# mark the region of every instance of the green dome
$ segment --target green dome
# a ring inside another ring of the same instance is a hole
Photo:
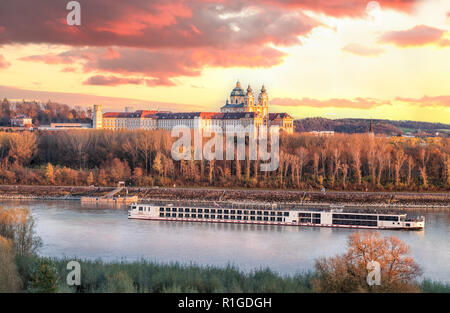
[[[245,95],[244,91],[241,87],[239,80],[236,84],[236,86],[232,91],[230,96],[232,97],[235,96],[240,96],[244,97]]]

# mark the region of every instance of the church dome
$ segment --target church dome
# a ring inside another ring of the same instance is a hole
[[[237,96],[241,96],[244,97],[245,95],[244,91],[241,87],[239,80],[236,84],[236,87],[232,90],[231,95],[231,97]]]

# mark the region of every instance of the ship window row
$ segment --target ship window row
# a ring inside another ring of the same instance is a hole
[[[210,214],[182,213],[168,213],[160,212],[160,217],[179,218],[194,218],[201,219],[203,218],[208,219],[231,220],[239,220],[262,221],[269,221],[284,222],[284,217],[264,216],[252,216],[232,215]]]
[[[380,221],[398,221],[398,216],[384,216],[380,215],[379,218]]]
[[[373,221],[355,220],[349,220],[333,219],[332,222],[333,224],[338,225],[348,225],[365,226],[377,226],[377,221]]]
[[[320,218],[321,216],[321,214],[319,213],[312,213],[300,212],[302,213],[298,213],[298,217],[303,218],[312,218],[310,217],[316,218]]]
[[[218,209],[184,208],[168,208],[160,207],[160,212],[178,212],[193,213],[216,214],[235,214],[254,215],[277,216],[289,216],[289,212],[262,211],[252,210],[236,210],[222,209]]]
[[[377,216],[375,215],[362,215],[344,214],[333,214],[333,219],[341,219],[360,220],[368,220],[375,221],[377,220]]]
[[[319,224],[321,223],[321,219],[319,218],[313,218],[313,219],[310,217],[301,217],[299,220],[300,223],[306,223]]]

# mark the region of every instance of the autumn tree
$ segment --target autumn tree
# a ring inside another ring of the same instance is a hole
[[[20,208],[11,208],[7,209],[0,206],[0,236],[11,241],[13,245],[15,252],[20,255],[27,255],[35,253],[42,244],[41,239],[35,234],[35,220],[28,209]]]
[[[9,155],[13,160],[21,165],[28,164],[37,151],[36,138],[35,134],[28,132],[21,133],[14,133],[10,135],[9,140]]]
[[[72,152],[72,154],[76,159],[80,170],[83,166],[87,150],[90,143],[90,135],[89,131],[75,130],[77,131],[70,131],[64,132],[65,136],[62,136],[63,142],[68,148],[68,150]]]
[[[409,247],[396,237],[381,237],[378,232],[355,232],[350,235],[347,243],[348,249],[345,254],[327,258],[322,258],[316,261],[315,268],[317,272],[317,277],[313,283],[315,291],[320,292],[418,292],[419,288],[415,279],[420,276],[422,272],[418,264],[408,255],[409,251]],[[367,277],[369,273],[368,264],[374,261],[380,264],[380,285],[369,286],[367,282]]]
[[[354,173],[356,179],[356,183],[360,186],[362,181],[361,164],[361,142],[360,137],[355,136],[354,140],[349,147],[352,162],[351,163],[351,167]]]
[[[422,179],[423,185],[426,189],[428,187],[428,183],[427,166],[427,162],[430,156],[429,150],[421,148],[418,152],[417,155],[418,166],[420,174]]]
[[[55,176],[54,169],[51,163],[48,163],[45,172],[45,176],[47,183],[52,185],[53,184],[55,183]]]
[[[93,171],[90,171],[88,176],[86,180],[87,185],[90,186],[94,183],[94,176],[92,172]]]
[[[162,158],[162,154],[159,152],[158,152],[155,157],[153,161],[153,170],[160,176],[162,176],[163,172]]]
[[[398,148],[394,149],[394,161],[395,181],[395,185],[398,187],[400,184],[400,171],[404,163],[407,158],[407,156],[404,152],[400,147],[396,147]]]
[[[131,172],[128,163],[125,161],[121,162],[119,158],[114,158],[111,162],[111,163],[107,165],[107,167],[110,171],[110,175],[115,185],[118,181],[125,181],[129,179],[131,175]]]

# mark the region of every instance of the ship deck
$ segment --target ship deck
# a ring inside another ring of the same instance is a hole
[[[197,201],[175,200],[173,201],[156,199],[158,200],[144,201],[139,201],[138,204],[149,204],[157,206],[166,206],[190,208],[205,208],[251,210],[288,211],[305,211],[328,212],[332,210],[337,213],[353,213],[376,214],[382,214],[403,215],[407,212],[400,212],[397,210],[390,210],[384,207],[340,207],[342,206],[337,207],[330,205],[316,205],[296,203],[276,203],[254,202],[241,202],[219,201],[214,202],[208,201]]]

